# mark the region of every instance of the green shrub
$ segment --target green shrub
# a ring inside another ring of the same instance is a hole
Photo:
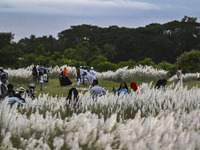
[[[122,62],[118,63],[118,68],[122,68],[128,66],[128,68],[134,68],[132,67],[136,66],[137,63],[134,61],[128,60],[130,61]]]
[[[200,51],[198,50],[192,50],[188,52],[185,52],[178,57],[176,64],[177,68],[179,68],[180,67],[183,71],[185,73],[194,73],[199,72],[200,68]]]
[[[155,67],[156,65],[152,60],[151,58],[146,58],[143,60],[138,62],[137,65],[142,65],[143,66],[148,65],[146,66],[151,66]]]
[[[112,71],[118,70],[116,69],[118,68],[116,64],[109,62],[103,62],[97,65],[97,69],[96,70],[100,72],[111,70]]]

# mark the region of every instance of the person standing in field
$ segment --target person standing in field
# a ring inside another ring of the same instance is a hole
[[[81,80],[80,68],[78,68],[77,71],[77,84],[79,87]]]
[[[41,72],[39,79],[40,77],[40,82],[39,80],[40,84],[40,91],[43,91],[43,81],[44,83],[43,78],[43,74]]]
[[[182,81],[182,69],[179,67],[176,74],[177,74],[178,81]]]
[[[6,76],[1,76],[0,87],[0,100],[2,100],[3,96],[6,94],[7,90],[7,84],[6,83],[7,79],[6,81]]]
[[[35,64],[32,70],[33,79],[36,83],[38,80],[38,74]]]
[[[63,74],[62,82],[62,86],[72,85],[71,84],[73,83],[69,80],[68,76],[68,72],[66,67],[64,67]]]
[[[83,80],[83,76],[84,72],[82,66],[80,66],[80,78],[81,76],[80,80],[81,78],[80,82],[83,83],[84,81]]]
[[[90,76],[90,80],[89,78],[90,84],[91,84],[94,82],[92,81],[96,79],[95,74],[94,68],[92,66],[90,72],[89,70]]]
[[[103,95],[106,95],[106,91],[104,90],[105,89],[99,86],[98,85],[98,80],[93,80],[92,86],[94,87],[91,89],[91,93],[90,94],[93,100],[97,100],[97,98]]]
[[[114,86],[113,88],[113,92],[118,94],[118,97],[121,93],[126,94],[128,93],[128,87],[126,83],[127,82],[123,82],[121,83],[119,88],[115,90]]]
[[[87,67],[85,65],[83,68],[83,85],[85,85],[86,87],[87,83],[88,81],[89,83],[88,72]]]
[[[41,63],[38,68],[39,76],[42,76],[40,75],[44,73],[44,67]]]
[[[63,73],[63,71],[61,67],[59,74],[59,75],[60,86],[62,86]]]

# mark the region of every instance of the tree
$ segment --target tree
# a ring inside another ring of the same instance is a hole
[[[3,66],[8,66],[12,67],[16,65],[17,64],[19,60],[22,55],[22,51],[17,44],[13,44],[15,45],[12,45],[5,47],[0,50],[0,56],[1,56],[0,60],[0,64]]]
[[[82,60],[82,59],[81,55],[78,54],[76,49],[70,48],[67,49],[63,51],[65,52],[63,53],[65,58],[68,59],[81,60]]]
[[[176,64],[177,68],[179,67],[183,69],[183,72],[188,73],[195,73],[200,71],[200,51],[198,50],[192,50],[188,52],[185,52],[178,57],[177,60]]]
[[[105,44],[103,47],[103,52],[104,56],[108,58],[109,61],[113,61],[116,55],[117,55],[116,48],[114,45],[110,44]]]
[[[20,65],[23,66],[29,66],[33,64],[37,65],[38,63],[39,65],[39,61],[36,55],[34,54],[28,54],[30,55],[25,55],[20,61]]]
[[[99,46],[94,45],[94,46],[89,43],[88,41],[83,41],[85,42],[81,42],[76,46],[75,50],[76,48],[76,55],[80,55],[82,59],[80,60],[83,61],[84,61],[88,64],[95,59],[96,56],[100,55],[101,51],[98,47]]]
[[[95,67],[93,68],[97,68],[98,64],[102,63],[107,61],[107,58],[106,57],[102,55],[97,55],[99,56],[95,56],[93,61],[91,61],[89,65]]]
[[[10,33],[5,33],[1,32],[0,35],[0,49],[1,49],[8,46],[12,44],[12,40],[14,39],[14,34]]]
[[[37,46],[35,52],[36,56],[49,56],[50,54],[50,52],[46,52],[44,47],[43,44],[41,44]]]

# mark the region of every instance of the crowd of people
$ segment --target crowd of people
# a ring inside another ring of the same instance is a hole
[[[35,65],[32,70],[33,80],[36,82],[40,82],[40,91],[44,90],[43,89],[43,84],[44,82],[48,82],[49,81],[50,71],[49,67],[47,66],[42,65],[44,64],[40,64],[38,67],[38,69]]]
[[[26,105],[26,103],[25,99],[28,95],[33,100],[35,99],[35,95],[34,91],[36,86],[34,83],[30,83],[28,86],[29,89],[25,90],[23,87],[19,87],[18,92],[13,91],[14,87],[11,83],[8,82],[8,73],[6,73],[1,67],[0,72],[0,79],[1,77],[0,86],[0,101],[4,100],[6,98],[4,97],[9,97],[8,100],[8,105],[9,105],[11,109],[12,107],[15,103],[18,103],[18,107],[20,107]],[[99,83],[95,76],[95,72],[93,67],[91,67],[89,73],[86,66],[80,66],[77,70],[77,85],[84,84],[82,85],[87,86],[89,84],[93,86],[91,89],[90,94],[91,98],[95,101],[100,97],[103,95],[106,95],[107,91],[103,88],[99,86]],[[32,70],[33,80],[36,82],[40,82],[40,91],[42,91],[43,83],[44,82],[48,82],[50,71],[48,67],[44,67],[41,63],[37,69],[35,65]],[[137,92],[138,88],[136,82],[132,81],[130,84],[130,91],[126,82],[121,82],[119,86],[116,90],[114,86],[112,90],[114,92],[113,93],[119,96],[119,95],[124,94],[122,95],[126,95],[131,92],[129,91]],[[71,104],[76,105],[79,100],[79,94],[77,89],[73,87],[73,88],[70,89],[67,97],[67,101],[66,106],[70,105]],[[72,84],[72,83],[68,77],[68,72],[66,67],[64,67],[64,70],[60,69],[59,77],[60,85],[61,86],[73,85]],[[165,79],[162,79],[158,80],[155,86],[156,90],[160,88],[165,89],[166,83],[167,85],[167,80]],[[180,81],[182,76],[182,70],[179,68],[177,71],[177,75],[178,81]]]
[[[91,86],[93,82],[93,80],[94,80],[96,79],[95,74],[94,68],[92,66],[89,72],[88,71],[86,66],[80,66],[77,70],[77,83],[78,87],[80,84],[81,83],[86,86],[87,86],[88,82]]]

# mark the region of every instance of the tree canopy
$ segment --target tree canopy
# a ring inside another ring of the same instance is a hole
[[[97,66],[101,68],[115,68],[117,67],[111,63],[119,64],[119,66],[123,66],[127,65],[130,67],[137,64],[146,65],[144,64],[155,66],[159,63],[159,67],[170,68],[171,64],[176,62],[178,57],[185,52],[195,49],[196,50],[200,50],[200,24],[196,18],[186,16],[179,21],[177,20],[162,24],[156,23],[152,23],[144,27],[132,28],[113,26],[106,27],[104,28],[96,26],[84,24],[83,25],[71,26],[71,28],[64,30],[58,33],[58,40],[52,36],[47,36],[37,37],[34,35],[22,39],[17,42],[13,42],[14,34],[10,33],[0,33],[0,43],[1,65],[6,66],[12,66],[12,67],[18,63],[24,66],[30,65],[32,63],[44,63],[48,65],[62,65],[66,63],[70,63],[77,66],[81,64]]]

